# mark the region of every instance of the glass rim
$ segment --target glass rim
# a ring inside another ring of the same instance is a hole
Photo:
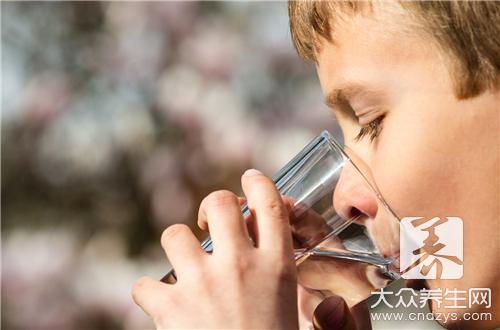
[[[367,173],[362,170],[350,154],[357,156],[355,152],[348,146],[344,145],[343,147],[339,144],[328,130],[323,130],[320,135],[318,135],[319,138],[324,139],[329,142],[330,146],[341,154],[348,161],[349,161],[356,170],[361,176],[370,189],[374,192],[377,198],[395,219],[398,221],[401,220],[387,202],[381,193],[374,179],[370,180]],[[359,159],[360,163],[364,160]]]
[[[364,181],[389,213],[397,220],[399,220],[399,218],[387,203],[379,192],[375,182],[372,183],[366,176],[345,149],[354,155],[357,155],[347,146],[341,146],[335,139],[328,130],[323,130],[284,166],[272,177],[278,190],[298,171],[300,170],[300,165],[306,161],[312,153],[313,153],[319,148],[326,145],[333,151],[338,153],[341,157],[344,163],[341,165],[344,166],[347,161],[353,166],[358,174],[362,177]],[[213,245],[210,236],[201,242],[201,246],[203,250],[209,253],[213,252]],[[245,218],[251,215],[248,205],[245,203],[242,207],[242,213]],[[162,281],[167,283],[169,276],[173,276],[176,281],[177,277],[173,269],[162,278]]]

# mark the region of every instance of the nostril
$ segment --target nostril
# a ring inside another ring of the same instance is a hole
[[[361,215],[362,213],[359,209],[355,207],[351,207],[350,212],[349,210],[349,215],[351,219],[354,218],[355,218]]]

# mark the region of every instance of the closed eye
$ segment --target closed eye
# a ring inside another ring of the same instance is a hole
[[[381,115],[366,125],[362,127],[357,135],[354,139],[356,142],[359,141],[365,137],[369,137],[371,143],[380,133],[382,128],[382,122],[385,116],[386,115]]]

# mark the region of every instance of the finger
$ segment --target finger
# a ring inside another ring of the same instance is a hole
[[[248,205],[254,217],[258,239],[257,246],[272,250],[285,251],[292,251],[292,239],[289,224],[289,219],[288,212],[283,202],[280,194],[275,186],[273,181],[265,176],[261,172],[252,169],[245,172],[242,178],[242,187],[247,199]]]
[[[201,267],[205,254],[199,242],[187,225],[181,224],[175,224],[170,226],[162,232],[161,243],[163,248],[172,266],[175,270],[177,275],[181,279],[183,275],[192,273]]]
[[[293,219],[291,219],[291,228],[293,236],[300,244],[300,248],[312,248],[321,242],[327,235],[331,233],[332,229],[326,222],[322,216],[312,209],[308,209],[295,215]]]
[[[332,220],[330,216],[326,217],[323,215],[318,213],[313,209],[301,203],[297,203],[295,199],[288,196],[283,196],[283,201],[288,211],[290,224],[295,248],[306,248],[308,249],[316,246],[332,232],[334,227],[331,226],[327,220],[331,221]]]
[[[309,289],[299,284],[297,285],[298,303],[298,308],[299,328],[302,329],[309,328],[309,325],[312,324],[314,309],[323,301],[324,297],[320,291]]]
[[[372,328],[372,327],[369,309],[367,303],[363,301],[351,307],[351,314],[353,317],[356,325],[358,329],[369,330],[373,329]]]
[[[229,191],[221,190],[209,194],[202,202],[200,206],[198,218],[198,224],[203,227],[203,222],[207,224],[214,246],[214,255],[221,251],[236,251],[243,248],[248,248],[252,246],[249,237],[247,228],[243,218],[240,204],[236,195]]]
[[[253,242],[257,242],[258,240],[258,230],[257,225],[251,213],[248,217],[245,217],[245,221],[247,222],[247,227],[249,234],[253,241]],[[288,215],[290,220],[290,223],[293,223],[294,216],[293,207],[293,201],[290,197],[284,196],[282,196],[282,200],[286,209]],[[246,199],[244,199],[244,203],[248,203]],[[299,246],[300,248],[300,244],[296,244]],[[294,246],[295,248],[295,244],[294,242]],[[238,198],[241,199],[243,198]]]
[[[200,229],[204,231],[208,231],[208,222],[207,222],[205,217],[202,219],[198,219],[198,221],[197,223]],[[244,206],[246,202],[246,198],[238,196],[237,198],[239,203],[240,207],[243,207]]]
[[[293,223],[294,215],[293,206],[295,202],[291,197],[282,195],[282,200],[285,207],[289,216],[289,220],[290,224]]]
[[[168,285],[160,282],[149,277],[144,276],[137,280],[134,285],[132,291],[132,297],[135,303],[142,308],[145,313],[154,318],[157,313],[161,304],[169,294]]]
[[[314,311],[313,324],[315,330],[325,330],[329,329],[344,330],[356,330],[357,328],[353,317],[345,301],[340,296],[331,296],[322,301]]]

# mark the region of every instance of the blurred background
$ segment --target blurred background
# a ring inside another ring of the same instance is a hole
[[[2,52],[2,178],[2,329],[142,329],[154,326],[130,298],[130,290],[135,280],[143,274],[159,278],[170,268],[159,242],[162,231],[171,224],[181,222],[190,225],[201,240],[204,235],[196,228],[195,221],[200,200],[213,190],[228,189],[240,193],[240,176],[245,169],[254,167],[271,176],[323,128],[338,134],[333,117],[325,105],[313,66],[302,61],[295,53],[288,28],[286,2],[1,2]]]

